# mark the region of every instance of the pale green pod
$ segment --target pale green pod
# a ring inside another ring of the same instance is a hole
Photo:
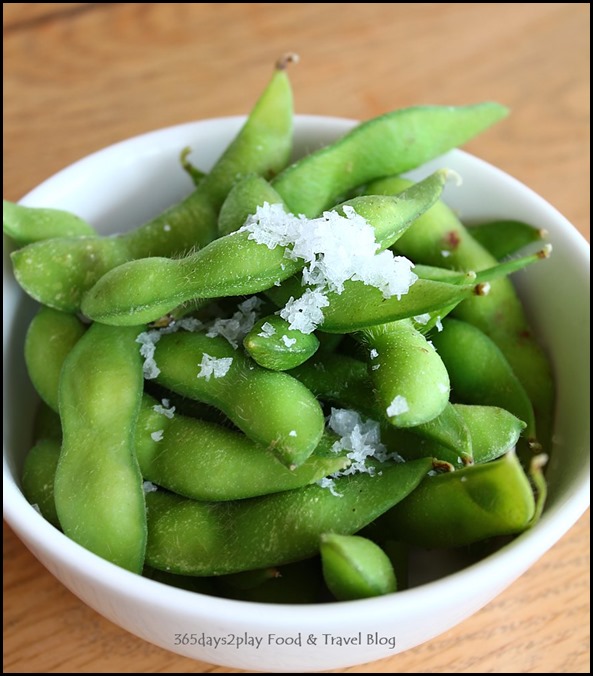
[[[333,533],[322,534],[320,549],[324,579],[329,589],[338,600],[342,601],[373,597],[395,592],[398,587],[393,567],[388,556],[377,544],[366,538],[353,535],[340,535]]]
[[[438,353],[422,334],[415,329],[410,320],[402,320],[363,330],[361,335],[369,354],[369,373],[376,392],[376,398],[380,408],[390,423],[397,427],[413,427],[429,422],[441,414],[448,403],[450,386],[448,373]]]
[[[276,315],[270,315],[258,321],[243,340],[243,346],[251,358],[262,367],[278,371],[286,371],[298,366],[313,356],[319,347],[319,341],[315,334],[304,334],[300,330],[290,329],[287,321]]]

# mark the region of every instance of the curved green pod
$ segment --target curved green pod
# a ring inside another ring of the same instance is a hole
[[[390,451],[394,451],[407,460],[424,457],[431,457],[449,464],[455,468],[462,468],[468,465],[484,463],[498,458],[510,451],[514,450],[525,427],[524,423],[507,411],[495,406],[488,406],[449,404],[445,413],[430,423],[414,428],[406,429],[386,428],[382,429],[382,439]],[[457,427],[451,417],[453,413],[461,424],[461,428]],[[459,441],[456,446],[455,432],[460,429]],[[441,418],[447,421],[448,425],[440,425]],[[434,427],[442,427],[440,436]],[[439,424],[430,429],[430,425],[435,422]]]
[[[543,242],[547,236],[547,232],[521,221],[513,220],[498,220],[468,226],[468,230],[472,237],[480,244],[495,258],[499,260],[516,254],[526,247],[536,242]]]
[[[155,381],[182,395],[202,401],[220,409],[250,438],[272,451],[288,467],[301,465],[319,444],[324,428],[324,418],[320,405],[312,393],[298,381],[287,374],[264,369],[253,363],[239,350],[234,350],[224,337],[207,337],[202,333],[179,332],[162,336],[156,346],[155,359],[160,372]]]
[[[515,448],[520,436],[525,428],[525,423],[508,411],[499,407],[455,404],[454,408],[465,422],[470,431],[473,449],[473,458],[475,463],[485,463],[496,459]]]
[[[109,270],[130,260],[153,256],[179,256],[196,247],[205,246],[217,236],[218,212],[229,190],[242,175],[257,173],[270,177],[282,169],[288,161],[292,148],[293,112],[292,90],[283,66],[275,71],[268,85],[255,105],[242,128],[208,174],[188,197],[137,229],[116,237],[86,238],[59,238],[31,245],[11,254],[16,279],[28,294],[43,304],[68,312],[78,311],[84,293],[89,289]]]
[[[243,340],[243,345],[248,355],[262,367],[277,371],[285,371],[296,367],[312,357],[319,347],[319,341],[315,334],[305,334],[298,330],[290,329],[287,321],[276,315],[270,315],[258,321]]]
[[[462,285],[421,279],[417,279],[410,287],[407,293],[401,297],[393,296],[386,299],[380,290],[359,281],[345,281],[343,293],[328,292],[327,297],[329,302],[328,306],[323,308],[323,322],[319,328],[326,333],[350,333],[388,322],[411,318],[415,316],[447,308],[482,292],[475,284]],[[299,280],[293,277],[280,286],[268,288],[265,294],[276,306],[282,306],[291,298],[298,298],[305,292]]]
[[[192,255],[176,259],[157,257],[131,261],[105,274],[84,297],[82,307],[83,313],[94,320],[116,325],[137,325],[154,321],[182,303],[192,299],[253,294],[267,289],[289,278],[304,267],[305,260],[285,256],[286,247],[258,243],[250,230],[244,228],[216,240]],[[392,245],[418,216],[435,203],[442,191],[447,175],[446,170],[439,170],[396,198],[381,196],[358,197],[337,206],[332,210],[345,217],[345,208],[350,207],[373,227],[376,241],[382,250]]]
[[[382,517],[382,526],[389,531],[391,537],[426,548],[448,548],[462,546],[493,537],[520,533],[529,527],[535,511],[534,495],[528,479],[514,453],[509,453],[500,459],[484,464],[474,465],[457,471],[430,477],[411,494]]]
[[[322,534],[320,550],[324,580],[334,596],[341,601],[369,598],[395,592],[397,588],[397,582],[393,567],[387,554],[374,542],[364,537],[353,535],[340,535],[333,533]]]
[[[360,124],[337,141],[306,156],[280,173],[272,182],[272,186],[276,189],[292,212],[312,217],[333,206],[340,196],[365,183],[380,177],[403,172],[419,166],[453,148],[461,145],[508,115],[508,109],[498,103],[486,102],[474,105],[456,107],[448,106],[417,106],[394,111]]]
[[[85,332],[87,327],[75,316],[46,307],[41,307],[29,325],[25,340],[25,361],[29,376],[38,394],[54,411],[58,411],[58,389],[61,370],[65,359],[75,345]]]
[[[525,423],[525,435],[531,439],[536,439],[535,421],[532,404],[523,386],[513,371],[503,353],[488,336],[472,324],[459,320],[448,318],[443,321],[443,330],[434,334],[432,340],[448,371],[454,396],[462,403],[501,407],[512,413]]]
[[[448,403],[450,386],[447,370],[441,358],[430,342],[415,328],[410,320],[402,320],[363,330],[361,337],[369,353],[369,374],[374,386],[376,399],[379,406],[390,423],[397,427],[413,427],[429,422],[441,414]]]
[[[289,373],[301,381],[320,399],[344,408],[357,410],[366,416],[378,421],[383,421],[385,416],[378,404],[367,364],[361,360],[342,354],[322,353]],[[382,440],[391,451],[397,451],[404,459],[413,459],[425,457],[434,457],[456,464],[464,465],[473,463],[472,440],[467,424],[452,404],[447,403],[441,414],[430,421],[407,429],[397,429],[385,421],[381,431]]]
[[[147,494],[149,532],[146,561],[151,567],[189,575],[219,575],[285,564],[311,557],[318,553],[321,533],[351,534],[361,529],[415,489],[430,469],[432,461],[424,459],[383,467],[377,475],[357,474],[336,479],[335,486],[341,497],[334,496],[328,489],[315,485],[267,496],[225,503],[198,502],[162,491]]]
[[[269,450],[253,442],[242,434],[213,423],[187,417],[160,407],[154,399],[145,395],[138,420],[135,449],[142,475],[145,479],[185,497],[207,501],[228,501],[264,495],[302,487],[345,468],[351,461],[330,449],[336,438],[326,434],[313,453],[298,467],[292,470],[281,464]]]
[[[484,297],[469,298],[453,310],[456,317],[474,325],[489,336],[502,351],[532,402],[538,428],[537,437],[545,446],[549,444],[553,422],[554,384],[549,360],[534,338],[521,303],[510,280],[506,278],[490,281],[490,292]],[[477,272],[497,265],[497,260],[480,244],[474,239],[452,210],[441,201],[428,210],[398,241],[396,249],[416,262],[462,270],[473,270]],[[410,187],[410,181],[395,177],[376,181],[366,189],[369,194],[395,194]]]
[[[56,510],[54,494],[54,480],[59,459],[61,444],[59,439],[44,438],[37,442],[28,452],[23,466],[22,483],[23,494],[30,504],[35,505],[42,516],[57,528],[61,528]]]
[[[95,232],[92,226],[83,219],[67,211],[57,209],[29,207],[8,201],[3,199],[3,231],[14,242],[19,246],[23,246],[36,242],[59,237],[93,236]]]
[[[60,384],[59,405],[63,431],[63,443],[54,483],[56,510],[64,533],[73,540],[98,555],[133,572],[140,573],[143,567],[146,538],[146,519],[142,478],[134,452],[136,424],[143,388],[141,359],[135,341],[138,330],[115,328],[95,323],[76,344],[64,362]]]

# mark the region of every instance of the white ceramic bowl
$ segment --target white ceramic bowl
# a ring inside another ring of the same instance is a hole
[[[554,249],[552,258],[516,276],[538,336],[552,355],[558,390],[555,447],[549,468],[550,494],[545,513],[538,525],[495,554],[459,572],[396,595],[361,601],[310,606],[265,606],[198,595],[136,576],[95,556],[59,533],[27,503],[18,487],[23,458],[30,444],[30,422],[35,396],[26,374],[22,353],[24,333],[36,307],[15,284],[8,260],[4,260],[4,517],[29,549],[64,585],[102,615],[140,637],[179,654],[217,664],[257,671],[316,671],[350,666],[380,659],[430,640],[478,610],[516,579],[573,525],[589,503],[589,369],[585,363],[589,342],[589,247],[583,238],[553,207],[516,180],[481,160],[460,151],[454,151],[413,173],[417,177],[444,166],[457,170],[464,180],[462,188],[447,187],[445,199],[467,219],[518,218],[548,229]],[[64,208],[83,216],[106,234],[137,226],[190,191],[191,186],[178,161],[180,149],[188,145],[196,149],[201,166],[208,168],[243,122],[237,117],[189,123],[133,138],[89,156],[49,179],[22,199],[23,204]],[[296,120],[296,149],[301,154],[339,137],[355,123],[342,119],[302,116]],[[262,638],[260,647],[202,646],[202,637],[220,638],[232,636]],[[360,645],[327,646],[322,636],[359,637]],[[366,638],[375,635],[386,638],[381,645]],[[303,645],[288,644],[300,634]],[[280,646],[274,637],[289,639]]]

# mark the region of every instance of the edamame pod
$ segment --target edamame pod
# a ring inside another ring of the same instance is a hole
[[[302,382],[319,398],[347,409],[355,409],[372,419],[382,422],[385,418],[385,411],[379,408],[366,362],[341,354],[328,354],[324,353],[289,372]],[[390,450],[397,452],[406,459],[413,459],[425,457],[436,457],[458,465],[472,464],[473,460],[471,435],[466,423],[453,405],[448,402],[442,413],[431,421],[405,430],[396,428],[386,423],[382,426],[381,437]],[[435,453],[438,449],[442,454]]]
[[[337,599],[342,601],[373,597],[395,592],[398,587],[393,567],[389,558],[379,546],[367,538],[353,535],[340,535],[333,533],[322,534],[320,548],[324,580],[330,590]]]
[[[246,352],[262,367],[278,371],[285,371],[296,367],[312,357],[319,347],[319,341],[315,334],[305,334],[298,330],[290,329],[287,321],[276,315],[270,315],[258,321],[244,339],[243,344]]]
[[[136,342],[137,330],[116,328],[95,323],[76,344],[64,362],[60,383],[59,404],[63,430],[63,442],[55,479],[55,498],[58,517],[65,534],[73,540],[98,555],[133,572],[140,573],[143,567],[146,538],[146,519],[142,478],[134,453],[135,428],[142,395],[142,365]]]
[[[521,434],[525,428],[525,423],[506,410],[495,406],[482,406],[455,404],[454,408],[460,414],[470,430],[473,448],[474,463],[484,463],[498,458],[515,448]]]
[[[15,277],[26,292],[41,303],[68,312],[75,312],[79,309],[83,294],[109,270],[130,260],[152,256],[177,256],[197,247],[204,246],[216,237],[218,213],[229,190],[242,175],[257,173],[270,177],[282,169],[288,160],[292,146],[293,110],[292,93],[282,61],[243,127],[208,174],[185,200],[170,208],[141,227],[117,237],[76,239],[59,238],[30,245],[12,254]]]
[[[358,281],[346,281],[341,295],[331,291],[326,294],[329,302],[328,306],[323,308],[323,321],[319,329],[328,333],[350,333],[392,321],[410,318],[415,316],[449,307],[475,295],[483,293],[483,289],[473,284],[463,285],[418,279],[410,287],[407,293],[399,298],[395,296],[386,299],[380,290]],[[291,298],[300,298],[305,291],[297,278],[292,278],[280,286],[268,289],[265,294],[276,306],[283,306]]]
[[[463,144],[507,115],[508,109],[497,103],[487,102],[475,105],[455,107],[447,106],[419,106],[394,111],[360,124],[336,142],[310,154],[285,169],[271,182],[283,199],[291,212],[312,217],[331,207],[341,195],[375,178],[403,172],[419,166],[453,148]]]
[[[445,410],[454,414],[461,423],[463,429],[467,435],[470,453],[464,452],[467,447],[463,445],[464,437],[460,434],[461,442],[456,447],[454,433],[457,428],[451,425],[443,427],[441,440],[434,429],[430,429],[431,434],[426,433],[426,428],[432,423],[409,429],[383,428],[381,437],[389,450],[394,451],[407,460],[424,457],[432,457],[450,464],[457,469],[468,465],[488,462],[497,458],[514,449],[525,426],[523,422],[507,411],[498,407],[454,404],[449,404]],[[450,424],[452,418],[442,413],[435,421],[445,418]]]
[[[431,457],[448,463],[455,467],[462,467],[474,463],[473,440],[469,426],[453,404],[447,403],[442,413],[431,421],[408,429],[397,428],[391,425],[387,425],[382,428],[382,439],[390,451],[395,451],[406,460],[410,460],[424,457]]]
[[[5,200],[3,200],[3,230],[6,235],[19,246],[23,246],[36,242],[59,237],[92,236],[96,233],[91,225],[79,217],[69,212],[57,209],[28,207]]]
[[[37,442],[29,451],[25,459],[22,477],[22,486],[23,494],[30,504],[36,506],[41,515],[59,530],[60,524],[56,510],[54,495],[54,480],[60,454],[60,441],[46,438]]]
[[[182,574],[199,575],[218,575],[285,564],[314,556],[319,550],[319,540],[322,533],[352,534],[372,521],[415,489],[433,465],[428,458],[384,467],[376,475],[357,474],[336,479],[335,487],[342,497],[336,497],[328,489],[315,485],[262,497],[225,503],[198,502],[161,491],[147,494],[149,530],[146,561],[152,567]]]
[[[213,423],[186,417],[160,405],[145,394],[138,421],[135,448],[142,475],[146,479],[180,495],[198,500],[226,501],[252,497],[298,488],[317,481],[348,466],[350,462],[345,456],[334,452],[330,449],[336,438],[327,434],[312,454],[297,468],[292,471],[280,463],[269,450],[253,442],[242,434]]]
[[[272,451],[288,467],[298,466],[307,459],[318,445],[324,429],[324,417],[319,403],[311,392],[298,381],[287,374],[263,369],[244,356],[240,350],[234,350],[223,337],[207,337],[202,333],[179,332],[162,336],[156,346],[155,359],[160,371],[155,381],[178,393],[210,404],[220,409],[250,438]]]
[[[547,236],[547,232],[543,229],[539,229],[521,221],[513,220],[502,220],[473,225],[468,228],[469,233],[479,243],[495,258],[499,260],[517,253],[534,242],[542,242]]]
[[[514,453],[509,453],[502,458],[485,464],[475,465],[453,472],[430,477],[405,499],[385,514],[381,521],[394,537],[425,548],[443,548],[458,547],[493,537],[520,533],[529,526],[535,511],[534,496],[528,479]]]
[[[154,321],[180,304],[192,299],[253,294],[267,289],[290,277],[303,268],[305,260],[284,255],[288,247],[257,242],[250,229],[243,228],[216,240],[194,254],[178,259],[155,257],[131,261],[105,274],[85,296],[82,305],[83,313],[94,320],[116,325],[137,325]],[[345,217],[349,208],[362,217],[374,228],[376,241],[382,249],[389,247],[419,215],[435,203],[442,191],[447,175],[447,170],[439,170],[395,199],[382,196],[358,197],[339,205],[332,210]]]
[[[546,445],[550,442],[553,417],[554,389],[550,363],[541,348],[534,339],[520,301],[510,281],[506,278],[491,281],[489,294],[482,298],[469,298],[458,306],[454,311],[455,316],[476,326],[489,336],[502,351],[532,402],[538,427],[538,439]],[[428,211],[398,240],[397,247],[400,252],[419,263],[476,271],[495,266],[497,262],[471,235],[461,223],[453,211],[442,202],[438,202]],[[399,178],[388,178],[374,183],[367,188],[368,194],[394,194],[409,187],[410,181]]]
[[[401,320],[364,330],[361,334],[361,338],[369,352],[369,373],[375,389],[377,402],[391,424],[397,427],[413,427],[431,421],[442,413],[448,402],[450,385],[447,370],[438,353],[422,334],[416,330],[410,320]]]
[[[462,403],[501,407],[512,413],[526,424],[525,435],[534,441],[536,432],[533,408],[525,390],[514,373],[502,352],[492,340],[478,328],[469,323],[454,319],[448,318],[443,321],[443,331],[433,334],[432,340],[448,371],[454,396]]]
[[[86,326],[75,316],[46,307],[41,307],[29,325],[25,341],[25,360],[29,376],[38,394],[54,411],[58,411],[58,388],[61,370],[65,359],[75,345],[85,332]]]

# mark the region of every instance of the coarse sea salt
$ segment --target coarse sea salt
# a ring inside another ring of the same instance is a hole
[[[148,380],[156,378],[160,373],[159,369],[154,358],[156,346],[162,335],[174,333],[181,329],[192,332],[200,330],[204,325],[199,319],[192,317],[187,317],[176,321],[172,321],[168,326],[150,330],[140,333],[137,337],[135,342],[140,344],[140,353],[143,358],[144,356],[143,371],[144,378]]]
[[[240,231],[249,232],[249,238],[272,249],[278,246],[285,247],[285,258],[303,260],[302,284],[308,287],[301,298],[292,297],[280,312],[280,316],[287,320],[291,329],[297,329],[305,333],[312,333],[323,321],[323,308],[329,304],[327,294],[331,292],[339,294],[344,290],[344,283],[349,280],[362,282],[380,289],[385,298],[405,295],[418,277],[412,271],[413,263],[403,256],[395,256],[388,250],[378,253],[379,247],[372,226],[349,205],[342,207],[342,213],[335,211],[325,211],[321,217],[311,219],[287,213],[281,205],[266,203],[257,208],[255,214],[249,216]]]
[[[262,301],[256,296],[252,296],[238,305],[237,310],[232,317],[227,319],[219,318],[215,319],[208,329],[206,335],[209,337],[223,336],[236,350],[241,341],[253,327],[258,318],[258,309],[262,305]]]
[[[289,348],[297,342],[296,338],[290,338],[286,335],[282,335],[282,340],[284,344],[287,348]]]
[[[161,404],[157,404],[153,406],[153,410],[157,413],[163,415],[168,418],[173,419],[176,407],[170,405],[170,399],[163,398]]]
[[[155,492],[158,490],[158,486],[149,481],[144,481],[143,484],[143,489],[144,493],[148,493]]]
[[[329,488],[333,495],[338,495],[334,482],[337,477],[360,473],[376,474],[376,467],[372,464],[368,465],[367,461],[372,459],[381,463],[391,460],[398,462],[404,461],[397,453],[389,453],[380,438],[380,426],[378,422],[371,419],[363,419],[358,412],[353,410],[332,408],[328,423],[328,427],[340,438],[332,445],[332,450],[337,453],[346,452],[346,456],[350,461],[350,465],[344,469],[336,472],[318,482],[320,486]]]
[[[161,429],[151,433],[151,438],[155,441],[157,442],[162,440],[164,435],[164,430]]]
[[[264,322],[261,327],[261,331],[257,335],[264,338],[268,338],[272,336],[277,332],[273,325],[268,322]]]
[[[387,416],[390,417],[402,414],[408,412],[409,408],[408,403],[405,397],[401,395],[396,395],[390,405],[387,407],[386,412]]]
[[[204,352],[200,364],[200,370],[196,377],[203,378],[207,381],[209,381],[211,377],[218,378],[224,377],[228,372],[234,359],[231,357],[216,358]]]

